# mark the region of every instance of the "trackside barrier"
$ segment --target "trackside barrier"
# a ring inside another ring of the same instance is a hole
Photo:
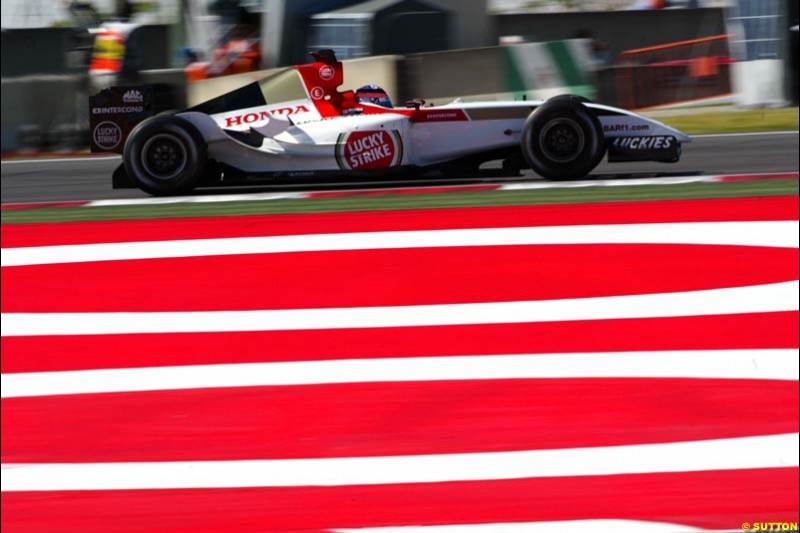
[[[545,99],[558,94],[570,93],[592,98],[596,96],[589,49],[590,41],[582,39],[541,43],[529,43],[506,46],[419,54],[407,56],[405,71],[410,84],[406,90],[416,96],[428,99],[447,100],[462,96],[466,100],[482,100]]]
[[[616,103],[620,108],[637,109],[731,95],[730,72],[731,60],[728,49],[728,34],[713,36],[624,51],[620,56],[619,65],[615,70],[615,77],[617,96]]]
[[[43,75],[2,78],[2,152],[13,150],[31,151],[46,150],[72,150],[85,146],[88,139],[87,79],[85,75],[63,74],[47,74]]]
[[[89,117],[88,98],[92,91],[88,74],[44,74],[2,78],[2,152],[74,151],[89,147]],[[143,70],[139,74],[139,83],[144,84],[167,84],[173,89],[175,108],[184,108],[186,99],[185,75],[182,69]]]
[[[370,83],[381,85],[395,103],[418,97],[442,103],[461,96],[466,100],[483,100],[545,99],[558,94],[569,93],[594,98],[596,94],[592,71],[588,40],[571,40],[415,54],[404,56],[379,56],[345,61],[344,88],[351,89]],[[278,69],[260,71],[188,83],[187,93],[189,105],[197,104],[238,88],[269,75]]]

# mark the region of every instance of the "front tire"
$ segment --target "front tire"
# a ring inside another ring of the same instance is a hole
[[[548,101],[533,112],[528,118],[523,128],[521,139],[521,148],[524,157],[534,171],[545,178],[553,180],[569,180],[583,178],[594,169],[603,157],[606,149],[601,125],[596,116],[577,99],[557,97]]]
[[[138,187],[152,195],[161,196],[184,194],[191,192],[204,172],[207,158],[206,146],[202,137],[192,124],[179,117],[168,115],[157,115],[137,125],[131,133],[125,145],[123,156],[123,162],[126,172]]]

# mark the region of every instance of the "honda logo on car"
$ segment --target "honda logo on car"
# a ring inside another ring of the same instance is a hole
[[[269,111],[265,110],[259,112],[255,112],[229,117],[225,117],[225,127],[228,128],[235,126],[240,126],[246,124],[251,124],[257,122],[269,120],[270,115],[292,115],[298,113],[306,113],[310,110],[304,105],[299,105],[297,106],[274,109]]]
[[[633,150],[666,150],[672,148],[675,138],[670,136],[653,136],[649,137],[619,137],[614,139],[612,144],[614,148]]]
[[[402,162],[402,141],[398,131],[373,130],[371,131],[358,131],[340,134],[337,144],[336,158],[341,169],[348,170],[366,170],[383,169],[398,165]]]

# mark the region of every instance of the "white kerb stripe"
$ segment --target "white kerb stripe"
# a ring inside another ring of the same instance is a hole
[[[787,247],[798,247],[800,240],[797,230],[797,221],[769,221],[765,222],[719,222],[556,226],[496,228],[296,235],[113,243],[104,243],[15,248],[1,249],[0,263],[3,267],[31,265],[158,258],[321,251],[476,246],[556,244],[617,244],[634,243],[707,244]]]
[[[2,374],[2,398],[76,394],[210,388],[383,382],[511,379],[577,378],[681,378],[799,380],[800,376],[800,355],[797,349],[758,350],[668,351],[430,357],[226,364]]]
[[[0,332],[5,336],[86,335],[103,334],[295,330],[517,323],[730,314],[789,311],[798,310],[799,286],[797,281],[752,286],[669,293],[549,300],[406,306],[237,311],[70,313],[9,313],[0,315]]]
[[[798,433],[674,443],[505,452],[345,458],[268,460],[55,464],[3,464],[1,477],[2,491],[102,490],[309,486],[330,486],[512,479],[541,477],[585,476],[786,467],[797,467],[800,454]]]
[[[340,528],[332,529],[330,533],[576,533],[599,532],[628,533],[695,533],[709,530],[672,523],[617,519],[597,519],[595,520],[576,520],[509,523],[466,524],[450,525],[376,527],[362,528]],[[737,529],[738,533],[743,530]]]

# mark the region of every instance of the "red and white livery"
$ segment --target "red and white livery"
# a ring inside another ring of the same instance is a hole
[[[682,143],[692,140],[687,135],[661,123],[622,109],[597,104],[578,96],[562,95],[546,101],[457,102],[431,107],[418,99],[402,107],[380,106],[358,98],[354,91],[340,91],[344,68],[331,51],[319,51],[311,64],[296,66],[186,110],[149,116],[146,104],[138,115],[127,114],[127,123],[119,124],[101,150],[109,151],[109,139],[117,141],[111,150],[123,153],[123,164],[114,175],[114,187],[134,186],[156,195],[183,194],[202,186],[255,184],[262,180],[296,181],[306,176],[404,176],[436,172],[451,176],[476,174],[481,163],[502,159],[504,169],[514,174],[527,167],[547,179],[576,179],[586,176],[607,155],[610,162],[650,160],[675,163],[680,157]],[[120,117],[101,113],[95,119],[106,125]],[[100,111],[119,110],[113,106],[105,106]]]

